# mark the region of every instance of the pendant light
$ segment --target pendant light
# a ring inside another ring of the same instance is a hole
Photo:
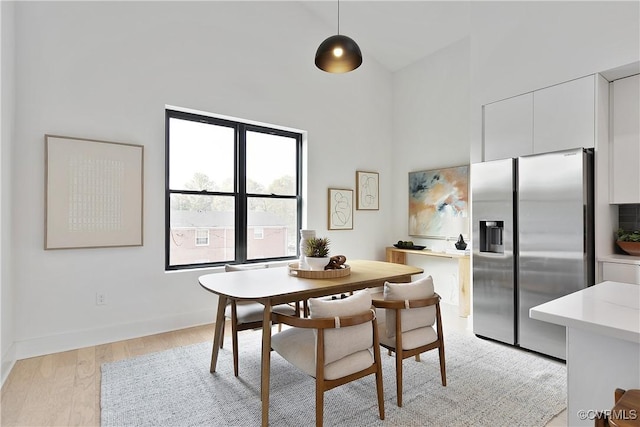
[[[343,73],[351,71],[359,67],[362,63],[362,55],[359,47],[355,41],[349,37],[344,35],[340,35],[340,5],[338,0],[338,34],[325,39],[320,45],[317,50],[315,58],[315,63],[317,67],[324,71],[331,73]]]

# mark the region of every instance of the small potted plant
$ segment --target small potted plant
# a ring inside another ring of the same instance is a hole
[[[324,270],[324,268],[329,262],[329,248],[330,242],[328,238],[324,237],[313,237],[306,240],[304,251],[306,257],[306,261],[311,270]]]
[[[620,228],[616,232],[617,238],[616,243],[622,250],[630,255],[640,256],[640,231],[626,231]]]

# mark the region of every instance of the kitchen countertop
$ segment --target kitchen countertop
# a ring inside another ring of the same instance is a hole
[[[625,264],[640,265],[640,257],[636,256],[627,255],[621,254],[612,254],[610,255],[598,257],[598,262],[608,262]]]
[[[640,285],[608,281],[601,283],[534,307],[530,309],[530,317],[535,319],[569,327],[581,329],[607,336],[640,344]]]

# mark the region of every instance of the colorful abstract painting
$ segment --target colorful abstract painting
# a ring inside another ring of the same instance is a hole
[[[409,235],[414,236],[443,238],[459,236],[457,234],[467,234],[468,222],[468,184],[469,166],[456,167],[425,171],[409,172]]]

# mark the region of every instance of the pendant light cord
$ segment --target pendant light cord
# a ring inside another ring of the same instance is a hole
[[[339,0],[337,1],[338,13],[338,24],[337,33],[339,36],[340,32],[340,2]]]

